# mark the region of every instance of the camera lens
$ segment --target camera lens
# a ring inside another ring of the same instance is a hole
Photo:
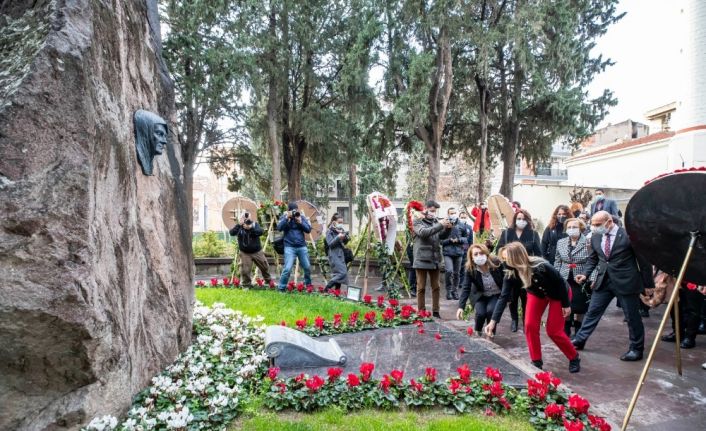
[[[293,214],[294,217],[297,218],[295,217],[300,217],[301,215],[302,214],[298,211],[295,211]]]
[[[252,220],[248,219],[246,220],[245,220],[244,224],[247,225],[252,225],[253,221],[252,223]]]
[[[244,216],[246,219],[250,218],[250,214],[246,212],[245,214],[244,212]]]

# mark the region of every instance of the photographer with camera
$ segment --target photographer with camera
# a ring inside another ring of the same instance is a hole
[[[240,218],[235,226],[230,231],[230,235],[237,237],[241,263],[241,276],[244,286],[252,286],[251,276],[253,262],[259,268],[266,283],[269,284],[270,280],[269,265],[261,244],[260,237],[264,234],[264,230],[257,222],[252,220],[250,213],[246,212]]]
[[[345,244],[350,241],[350,236],[345,230],[343,223],[343,217],[336,213],[332,217],[325,239],[328,252],[328,258],[332,273],[332,277],[325,287],[326,291],[335,288],[340,289],[341,285],[348,283],[348,271],[346,257],[346,249]]]
[[[297,258],[304,272],[304,282],[306,286],[312,284],[311,275],[311,270],[306,241],[305,234],[310,233],[312,229],[310,222],[298,209],[298,205],[294,202],[288,203],[288,211],[282,215],[276,229],[284,233],[284,266],[278,287],[279,291],[284,292],[289,281],[289,276]]]

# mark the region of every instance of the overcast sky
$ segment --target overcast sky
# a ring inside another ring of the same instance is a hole
[[[618,99],[618,105],[613,107],[601,125],[619,122],[628,119],[644,122],[644,113],[649,110],[676,100],[677,92],[675,87],[679,84],[676,79],[675,69],[678,57],[679,45],[676,40],[676,28],[680,2],[660,0],[622,0],[619,5],[619,12],[627,12],[623,19],[609,29],[606,35],[599,40],[595,50],[614,60],[616,64],[595,79],[590,89],[592,94],[599,94],[605,88],[610,88]]]

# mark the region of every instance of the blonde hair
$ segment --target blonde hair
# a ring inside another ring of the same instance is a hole
[[[569,223],[573,222],[577,222],[582,233],[586,229],[586,225],[584,221],[579,218],[569,218],[571,219],[567,219],[564,224],[565,228],[567,227]]]
[[[532,282],[532,271],[547,261],[538,257],[530,257],[521,242],[514,242],[507,245],[501,249],[500,254],[504,251],[506,254],[505,264],[509,269],[505,271],[508,278],[514,278],[516,274],[522,282],[525,289],[531,286]]]
[[[467,259],[465,267],[467,271],[472,271],[477,270],[477,265],[474,264],[472,253],[473,255],[473,249],[478,249],[482,254],[486,255],[487,259],[487,264],[490,269],[494,269],[498,266],[491,257],[490,250],[483,244],[477,243],[470,246],[467,252]]]

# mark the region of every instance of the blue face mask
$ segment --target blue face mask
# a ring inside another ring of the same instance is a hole
[[[603,201],[605,199],[604,195],[596,195],[596,201]]]

